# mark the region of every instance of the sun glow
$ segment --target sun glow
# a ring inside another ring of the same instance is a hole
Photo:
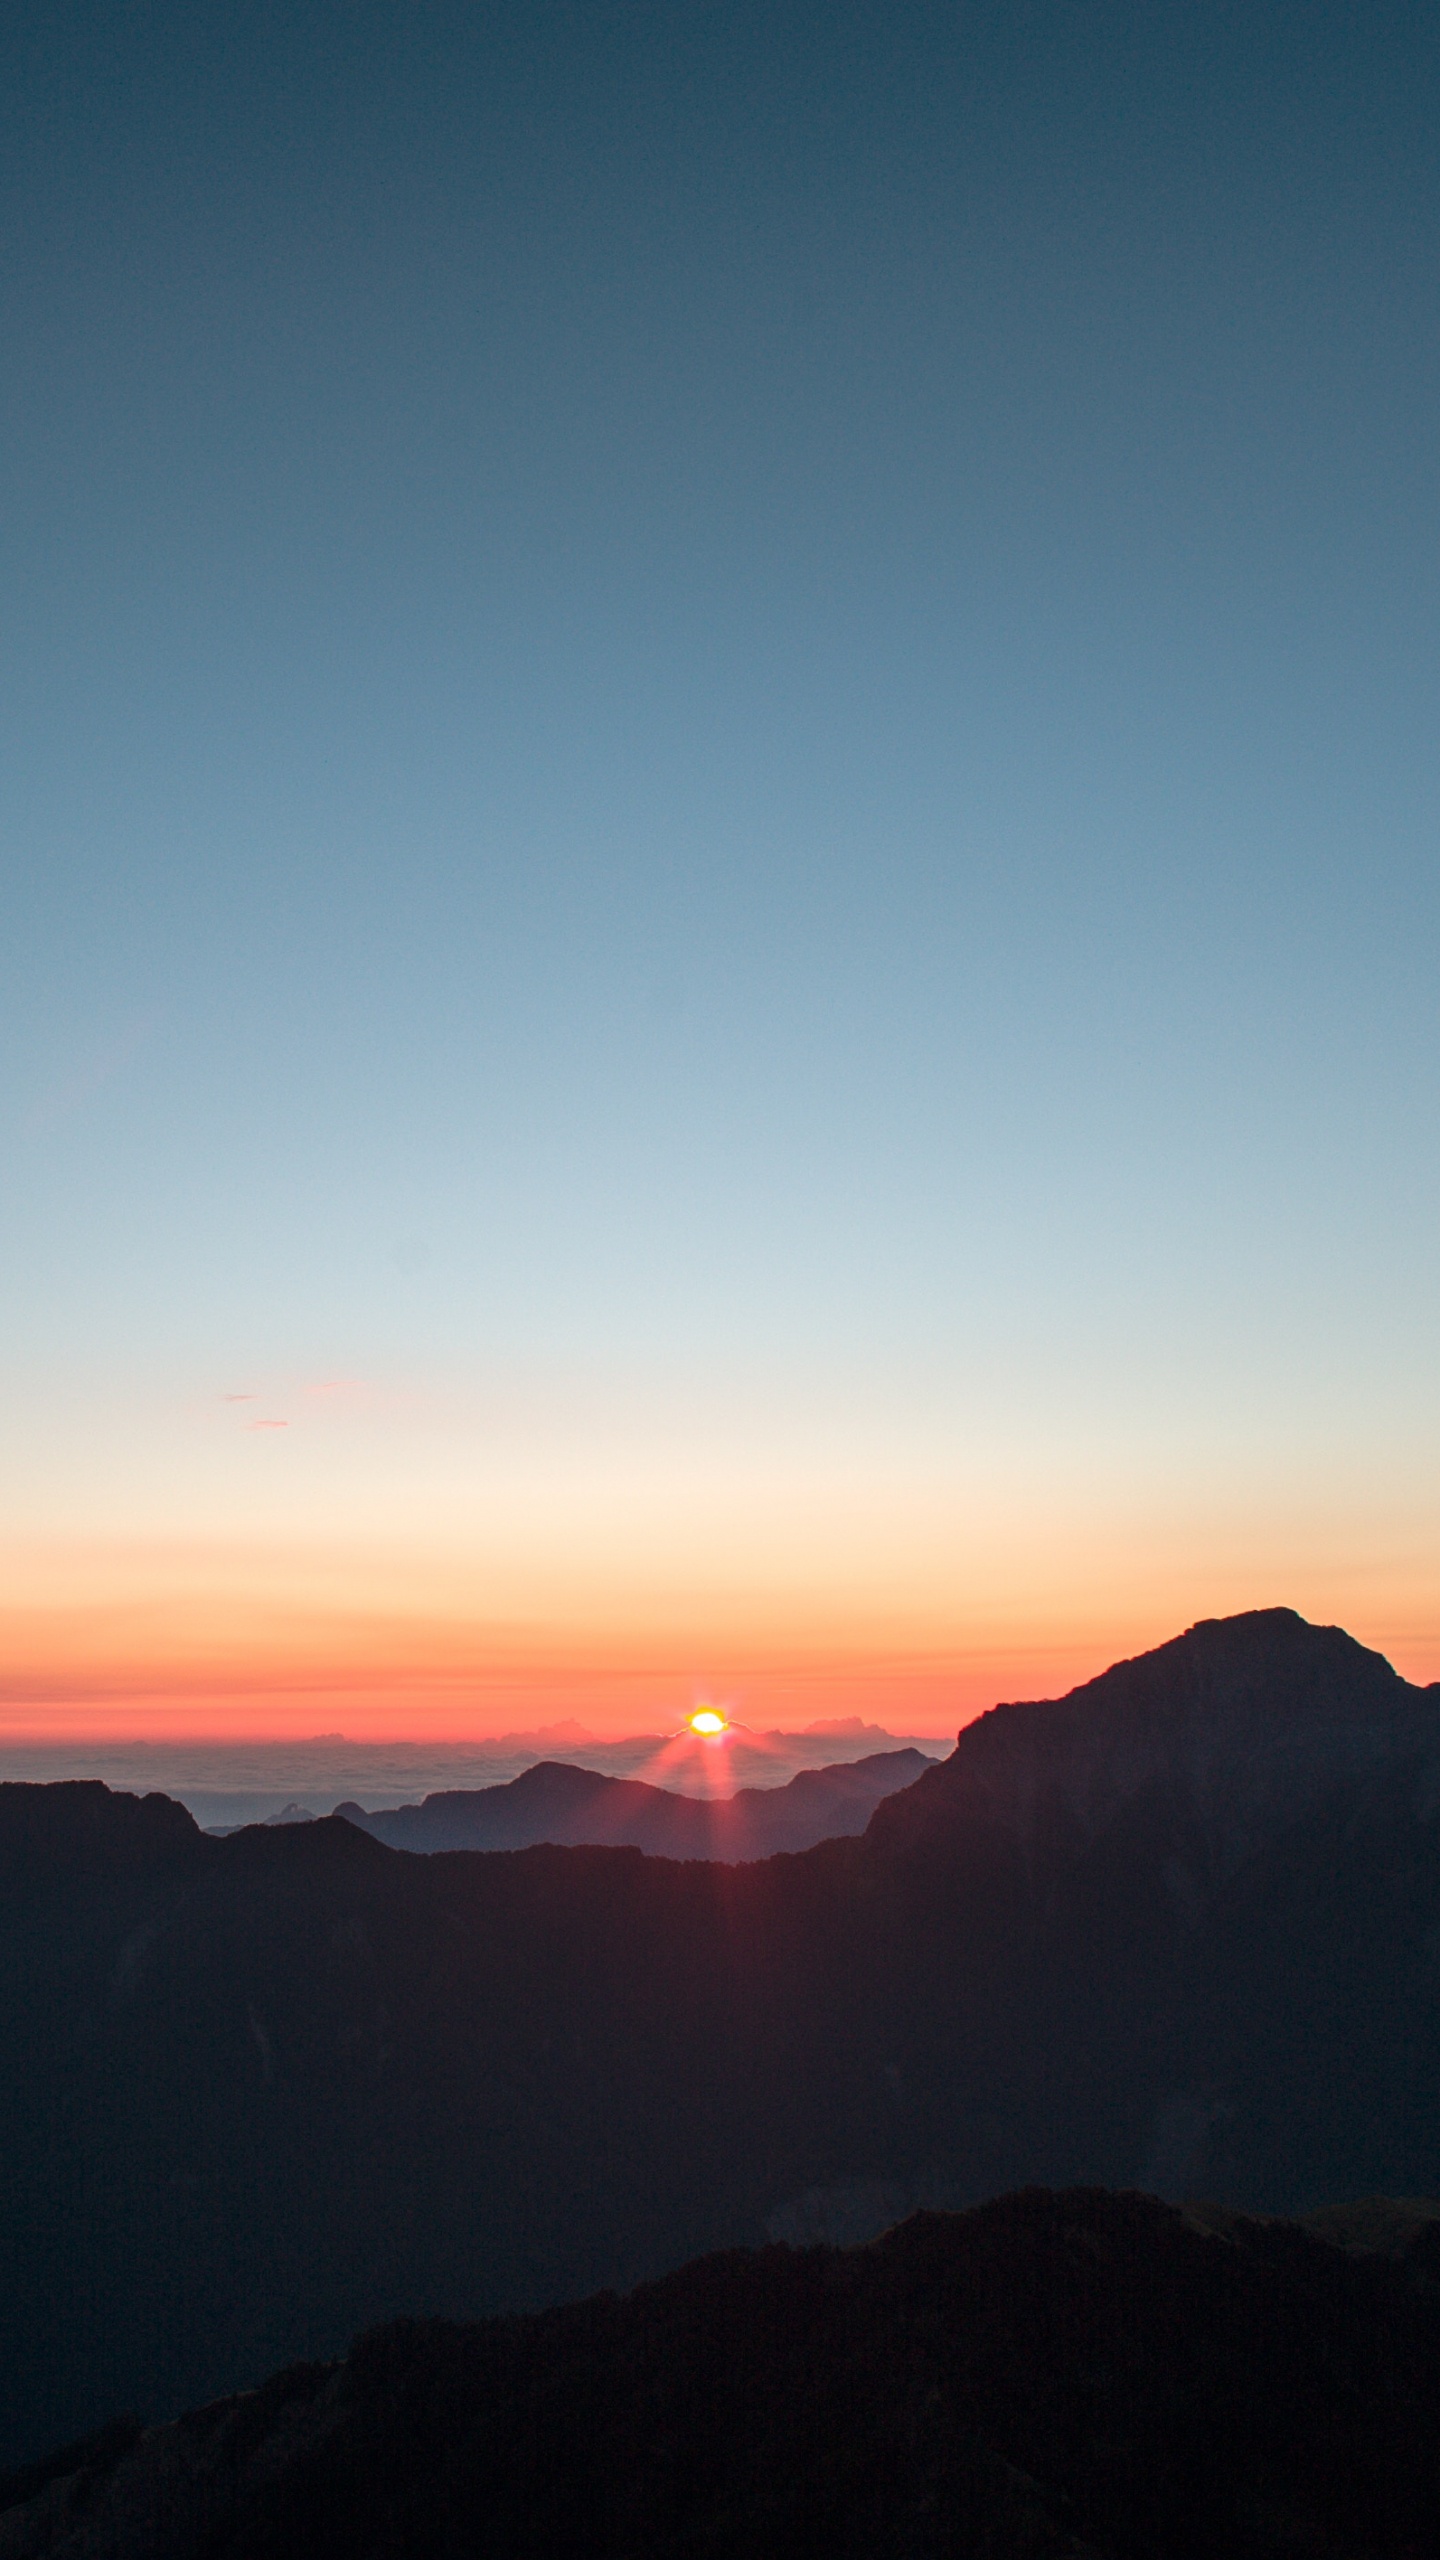
[[[688,1720],[691,1731],[705,1739],[714,1739],[724,1734],[728,1729],[728,1721],[724,1715],[712,1707],[701,1707]]]

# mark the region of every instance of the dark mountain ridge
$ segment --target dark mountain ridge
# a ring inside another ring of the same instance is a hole
[[[957,2207],[1026,2183],[1156,2187],[1286,2213],[1344,2194],[1440,2192],[1440,1694],[1414,1689],[1344,1635],[1271,1612],[1205,1626],[1056,1703],[1002,1708],[965,1731],[952,1758],[876,1809],[865,1835],[738,1867],[579,1847],[404,1858],[340,1819],[207,1839],[176,1805],[83,1786],[0,1788],[0,2361],[11,2382],[0,2459],[19,2459],[134,2406],[163,2415],[302,2357],[333,2356],[358,2329],[400,2313],[499,2314],[645,2280],[701,2251],[779,2237],[860,2238],[918,2205]]]
[[[959,2216],[920,2214],[867,2248],[727,2252],[630,2295],[478,2327],[406,2322],[363,2338],[342,2363],[304,2366],[156,2431],[121,2427],[0,2487],[0,2560],[445,2560],[449,2553],[565,2555],[565,2559],[934,2560],[960,2551],[987,2560],[1423,2560],[1440,2550],[1440,2224],[1388,2208],[1389,2259],[1345,2253],[1298,2228],[1228,2217],[1222,2233],[1143,2196],[1029,2191]]]
[[[914,1782],[932,1764],[927,1755],[909,1747],[802,1773],[778,1787],[743,1787],[726,1796],[700,1798],[558,1762],[540,1762],[512,1781],[483,1789],[436,1791],[417,1804],[371,1814],[348,1802],[335,1811],[390,1847],[419,1852],[516,1849],[537,1845],[633,1846],[653,1855],[734,1863],[811,1848],[826,1838],[859,1835],[879,1801]]]
[[[1313,1627],[1289,1610],[1275,1610],[1204,1622],[1147,1655],[1119,1663],[1057,1702],[998,1706],[961,1731],[955,1753],[914,1787],[877,1828],[887,1839],[917,1842],[928,1834],[956,1837],[956,1824],[991,1823],[1024,1846],[1066,1827],[1078,1842],[1092,1837],[1140,1798],[1156,1799],[1206,1827],[1215,1847],[1237,1856],[1268,1827],[1294,1821],[1344,1782],[1359,1796],[1405,1772],[1419,1785],[1440,1784],[1440,1685],[1417,1689],[1342,1630]]]

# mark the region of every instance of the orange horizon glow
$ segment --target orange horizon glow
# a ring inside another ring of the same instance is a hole
[[[469,1745],[573,1724],[598,1740],[673,1736],[708,1706],[751,1735],[848,1718],[940,1743],[997,1702],[1055,1697],[1206,1618],[1283,1604],[1376,1648],[1417,1683],[1440,1678],[1440,1594],[1433,1568],[1440,1517],[1430,1475],[1396,1463],[1362,1505],[1339,1464],[1235,1471],[1217,1464],[1168,1479],[1158,1457],[1078,1428],[1054,1447],[1022,1409],[1013,1431],[977,1406],[952,1453],[812,1437],[820,1426],[744,1403],[721,1418],[681,1405],[668,1435],[637,1385],[592,1408],[563,1378],[511,1398],[364,1383],[337,1364],[288,1391],[238,1364],[219,1393],[166,1407],[139,1397],[94,1419],[84,1399],[12,1414],[6,1447],[27,1461],[0,1507],[0,1740],[294,1741],[337,1732],[354,1741]],[[290,1413],[288,1430],[248,1437],[248,1421]]]
[[[1284,1591],[1136,1611],[1128,1623],[1000,1627],[946,1642],[883,1642],[850,1629],[831,1637],[757,1623],[590,1630],[472,1625],[441,1615],[236,1606],[233,1593],[166,1601],[0,1609],[0,1742],[307,1740],[340,1733],[347,1741],[465,1744],[575,1723],[599,1741],[680,1731],[714,1745],[733,1722],[752,1735],[851,1716],[893,1732],[950,1741],[959,1727],[1002,1700],[1054,1697],[1180,1632],[1197,1618],[1249,1606],[1296,1605],[1319,1623],[1341,1623],[1419,1683],[1440,1675],[1440,1645],[1430,1629],[1408,1630],[1298,1601]],[[710,1711],[722,1714],[720,1730],[696,1721]]]

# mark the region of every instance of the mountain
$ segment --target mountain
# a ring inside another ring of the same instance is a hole
[[[879,1800],[909,1785],[932,1764],[919,1750],[902,1749],[799,1774],[782,1786],[741,1788],[727,1797],[702,1799],[556,1762],[541,1762],[506,1785],[433,1793],[420,1804],[371,1814],[348,1802],[335,1808],[344,1818],[392,1847],[413,1851],[517,1849],[539,1844],[631,1846],[672,1859],[738,1862],[810,1848],[826,1838],[860,1834]]]
[[[0,2484],[0,2555],[15,2560],[386,2560],[479,2551],[585,2560],[970,2560],[1431,2560],[1440,2548],[1440,2223],[1389,2209],[1391,2258],[1349,2254],[1296,2226],[1229,2218],[1222,2233],[1142,2195],[1029,2190],[962,2216],[922,2214],[861,2250],[728,2252],[630,2295],[482,2326],[404,2322],[364,2337],[341,2364],[308,2364],[159,2430],[122,2425]]]
[[[1440,2193],[1440,1692],[1415,1689],[1345,1635],[1276,1611],[1206,1625],[1056,1702],[1002,1707],[965,1730],[953,1756],[877,1806],[865,1835],[750,1864],[676,1863],[617,1847],[404,1857],[337,1818],[208,1839],[176,1804],[82,1785],[0,1787],[0,2363],[7,2379],[0,2461],[16,2461],[132,2407],[163,2417],[301,2358],[332,2357],[361,2329],[402,2313],[514,2313],[653,2278],[704,2251],[777,2239],[860,2240],[918,2206],[961,2207],[1025,2184],[1140,2186],[1268,2213],[1297,2213],[1341,2195]]]
[[[865,1740],[870,1739],[883,1741],[889,1739],[883,1729],[854,1715],[816,1719],[802,1728],[804,1735],[837,1739]]]
[[[1354,1804],[1381,1802],[1398,1774],[1405,1783],[1440,1764],[1440,1684],[1418,1690],[1340,1630],[1314,1628],[1289,1611],[1275,1610],[1201,1624],[1143,1657],[1119,1664],[1058,1702],[996,1708],[963,1730],[957,1751],[916,1788],[883,1826],[889,1841],[955,1838],[975,1827],[1002,1834],[1030,1855],[1072,1857],[1138,1808],[1204,1837],[1209,1854],[1231,1869],[1270,1832],[1312,1811],[1343,1787]]]

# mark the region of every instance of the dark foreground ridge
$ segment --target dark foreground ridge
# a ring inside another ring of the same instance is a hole
[[[737,1788],[729,1797],[693,1798],[642,1781],[616,1778],[563,1763],[542,1761],[510,1782],[482,1789],[442,1791],[392,1811],[368,1813],[350,1802],[336,1808],[345,1819],[389,1846],[413,1852],[510,1850],[537,1845],[631,1846],[669,1859],[738,1862],[806,1850],[827,1839],[863,1833],[878,1802],[913,1783],[932,1763],[930,1756],[910,1746],[822,1769],[802,1771],[782,1786]]]
[[[1135,2188],[1285,2215],[1349,2194],[1440,2194],[1440,1692],[1416,1690],[1346,1636],[1277,1611],[1206,1625],[1056,1703],[1002,1707],[965,1731],[953,1757],[877,1807],[865,1835],[746,1865],[671,1862],[622,1847],[402,1856],[339,1819],[208,1839],[178,1805],[81,1786],[0,1788],[0,2465],[80,2437],[128,2407],[160,2420],[405,2314],[506,2315],[642,2283],[708,2251],[780,2240],[861,2241],[920,2206],[962,2208],[1022,2186]]]
[[[1428,2560],[1440,2547],[1440,2221],[1390,2213],[1390,2257],[1355,2256],[1292,2225],[1186,2215],[1141,2195],[1028,2190],[962,2216],[921,2214],[865,2249],[738,2252],[708,2258],[632,2295],[478,2327],[403,2322],[364,2337],[343,2364],[294,2367],[256,2392],[128,2440],[120,2430],[44,2483],[0,2484],[0,2560],[433,2560],[453,2555],[552,2555],[561,2560],[941,2560],[1400,2560]]]

